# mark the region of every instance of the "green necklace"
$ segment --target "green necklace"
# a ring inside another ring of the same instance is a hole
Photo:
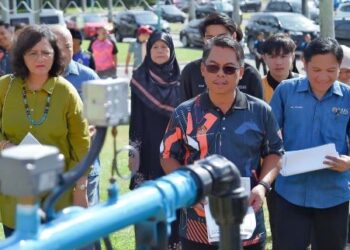
[[[27,94],[24,83],[22,86],[22,93],[25,110],[27,118],[29,121],[31,125],[38,126],[42,124],[47,118],[50,105],[51,98],[51,94],[49,92],[48,94],[45,107],[44,112],[42,116],[39,120],[40,121],[36,121],[32,118],[30,110],[28,103]]]

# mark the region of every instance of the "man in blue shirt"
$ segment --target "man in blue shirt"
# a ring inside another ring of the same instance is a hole
[[[276,249],[289,250],[305,250],[311,242],[313,249],[343,250],[345,246],[347,237],[348,203],[350,196],[349,182],[350,178],[350,161],[348,143],[350,132],[350,87],[337,81],[339,71],[343,56],[343,52],[337,41],[331,38],[320,38],[311,42],[304,52],[304,67],[307,74],[307,78],[290,79],[282,82],[275,91],[270,104],[283,133],[284,146],[286,151],[297,150],[318,146],[329,143],[334,143],[340,157],[326,157],[323,162],[331,168],[290,176],[277,176],[275,189],[278,194],[276,202]]]
[[[73,43],[71,34],[68,29],[62,26],[53,26],[52,30],[55,34],[57,38],[57,43],[60,50],[61,54],[65,67],[65,69],[62,75],[76,88],[80,96],[82,97],[82,84],[86,81],[99,79],[98,75],[91,69],[73,60],[72,61],[73,49]],[[93,167],[88,176],[87,182],[87,186],[81,185],[81,189],[87,189],[87,193],[88,197],[89,207],[99,204],[99,183],[100,163],[98,158],[94,163]],[[97,250],[101,248],[98,242],[92,245],[80,250]],[[94,130],[95,130],[93,126],[89,126],[90,134],[92,137],[94,134]]]
[[[94,70],[95,68],[95,64],[91,53],[86,51],[83,51],[81,47],[82,42],[83,38],[82,34],[79,30],[73,29],[69,29],[73,39],[73,55],[72,59],[77,62],[78,62]]]

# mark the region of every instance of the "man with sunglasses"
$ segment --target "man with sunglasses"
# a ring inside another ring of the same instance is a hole
[[[205,45],[212,37],[221,36],[227,36],[232,38],[239,42],[243,39],[243,34],[239,27],[234,22],[231,18],[224,14],[220,13],[212,13],[204,19],[203,23],[199,29]],[[200,69],[201,59],[198,59],[187,64],[182,71],[181,75],[180,84],[181,95],[182,101],[190,99],[205,91],[206,89],[206,85]],[[261,81],[261,76],[257,70],[246,62],[244,65],[244,74],[238,84],[238,88],[243,92],[261,99],[263,98],[263,91]]]
[[[251,238],[243,241],[244,250],[264,250],[266,235],[262,207],[263,200],[278,172],[278,165],[283,151],[277,123],[272,115],[271,108],[264,102],[240,91],[237,85],[244,72],[244,55],[243,50],[239,43],[228,37],[220,36],[214,38],[205,45],[200,68],[208,90],[177,107],[173,113],[161,145],[161,162],[164,172],[170,173],[182,165],[192,164],[196,160],[204,158],[209,155],[216,154],[222,155],[233,162],[238,168],[242,176],[250,178],[252,188],[249,201],[256,214],[257,226]],[[214,244],[210,244],[208,240],[205,216],[202,204],[198,204],[190,208],[182,210],[180,222],[180,234],[183,250],[209,249],[217,250],[218,246]]]

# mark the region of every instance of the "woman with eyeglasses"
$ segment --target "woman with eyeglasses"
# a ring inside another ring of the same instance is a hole
[[[26,26],[19,35],[13,49],[13,74],[0,77],[0,151],[19,144],[29,132],[42,144],[56,146],[65,157],[65,171],[71,170],[80,162],[89,150],[89,142],[88,125],[82,114],[82,103],[76,90],[71,84],[59,75],[63,69],[61,56],[53,33],[45,26]],[[5,236],[9,237],[15,228],[15,220],[16,198],[0,194],[0,208]],[[87,203],[86,189],[79,188],[86,183],[86,177],[82,177],[78,182],[75,189],[67,191],[58,202],[56,208],[61,209],[73,204],[86,207]]]
[[[131,112],[129,136],[130,144],[138,149],[140,155],[139,164],[139,169],[133,177],[130,184],[130,188],[133,189],[137,187],[146,180],[152,180],[164,175],[164,173],[160,165],[159,150],[160,143],[167,126],[170,116],[174,109],[179,103],[179,85],[180,71],[178,63],[176,59],[173,41],[170,34],[161,32],[154,32],[150,37],[147,43],[147,49],[145,58],[143,62],[133,73],[132,79],[130,84],[131,88]],[[177,240],[169,239],[169,249],[176,249],[177,245]],[[171,230],[176,233],[177,230]],[[130,161],[133,162],[131,157]]]

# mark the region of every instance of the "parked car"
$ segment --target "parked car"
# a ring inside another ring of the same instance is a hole
[[[199,29],[201,24],[202,24],[204,19],[192,19],[185,27],[185,28],[180,31],[179,37],[184,47],[193,47],[191,46],[198,47],[202,47],[203,45],[203,40],[200,33]]]
[[[103,13],[80,13],[80,14],[69,16],[66,17],[66,24],[68,28],[72,28],[76,29],[81,30],[85,38],[90,39],[96,36],[96,32],[97,28],[101,27],[105,27],[109,33],[113,33],[113,24],[108,22],[107,14]]]
[[[173,4],[182,11],[187,13],[189,9],[189,1],[187,0],[173,0]]]
[[[133,10],[124,11],[119,13],[113,17],[115,39],[118,41],[122,41],[122,39],[127,37],[136,38],[137,30],[140,26],[144,25],[148,25],[154,29],[157,29],[158,23],[158,18],[156,14],[151,11]],[[170,27],[167,21],[161,19],[160,22],[161,30],[166,32],[170,32]]]
[[[346,2],[341,4],[340,4],[336,11],[334,18],[335,19],[350,18],[350,2]]]
[[[216,12],[224,13],[231,17],[232,17],[233,11],[233,4],[226,1],[210,1],[212,2],[207,2],[200,4],[199,3],[196,7],[195,14],[197,19],[200,18],[202,18],[206,16],[211,13]],[[239,10],[239,14],[240,18],[239,23],[241,23],[242,19],[242,14],[241,10]]]
[[[263,11],[268,12],[287,12],[302,13],[302,6],[301,4],[302,0],[270,0],[266,6],[265,10]],[[316,6],[314,2],[310,1],[308,1],[308,3],[310,18],[311,19],[317,23],[319,23],[319,10]]]
[[[263,32],[266,38],[273,34],[281,32],[289,34],[296,44],[297,48],[299,48],[304,39],[304,35],[308,33],[313,39],[319,36],[319,26],[309,19],[302,15],[297,13],[279,12],[260,12],[252,15],[247,24],[245,28],[245,36],[248,47],[251,53],[253,53],[254,43],[259,32]]]
[[[262,4],[261,0],[240,0],[240,8],[242,12],[246,12],[251,11],[256,12],[260,11]]]
[[[344,19],[339,19],[335,20],[334,24],[335,28],[335,37],[339,43],[345,45],[350,46],[350,18],[347,19],[343,18]]]
[[[161,17],[165,20],[172,23],[177,22],[179,22],[184,23],[184,22],[186,18],[186,14],[179,9],[174,5],[168,5],[162,4],[164,5],[160,5]],[[153,11],[156,15],[157,13],[157,5],[153,5],[149,10]]]

